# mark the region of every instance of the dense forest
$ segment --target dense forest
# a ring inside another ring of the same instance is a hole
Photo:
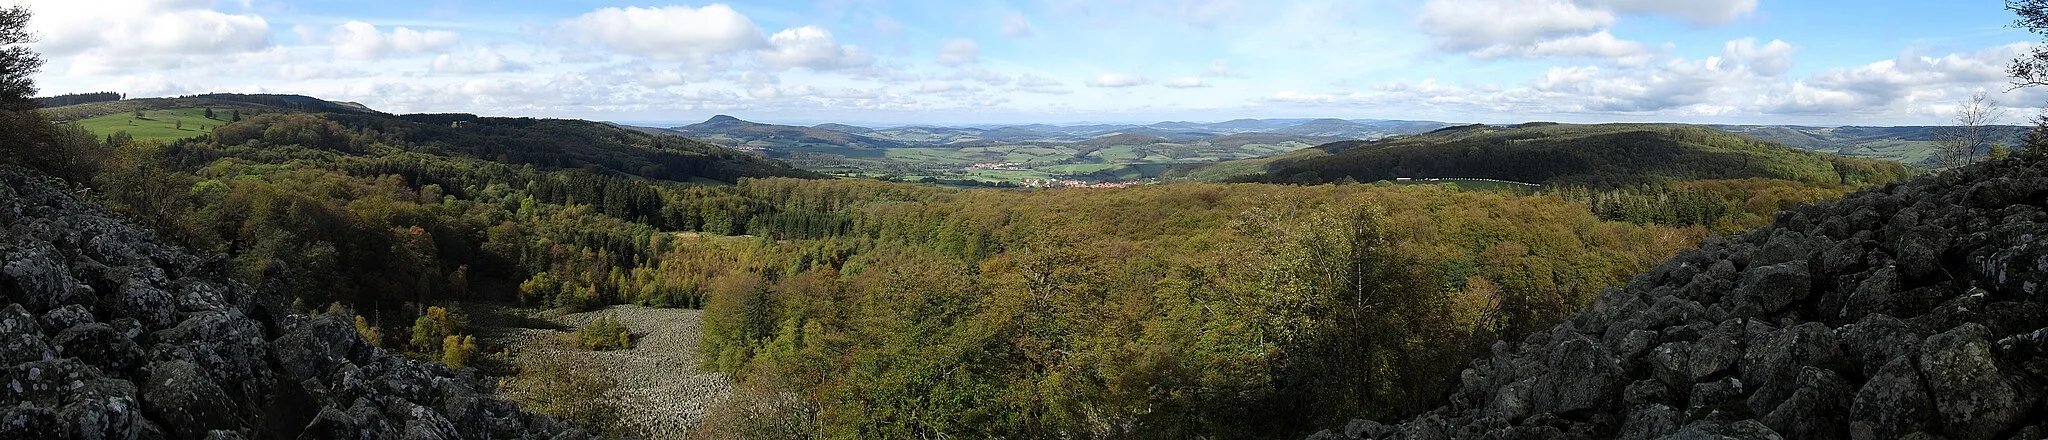
[[[125,98],[122,94],[111,92],[97,92],[95,93],[85,93],[69,94],[47,97],[39,97],[35,99],[40,107],[49,108],[103,102],[117,101]]]
[[[1315,147],[1332,154],[1277,163],[1263,175],[1240,180],[1267,182],[1320,183],[1348,180],[1363,182],[1408,178],[1488,178],[1560,186],[1619,188],[1708,179],[1778,179],[1814,184],[1860,185],[1896,181],[1910,174],[1906,168],[1894,162],[1840,157],[1803,151],[1717,129],[1698,126],[1630,124],[1578,125],[1536,123],[1504,127],[1480,125],[1448,128],[1422,135],[1397,137],[1378,141],[1349,141]]]
[[[703,366],[741,379],[739,396],[713,412],[707,431],[758,437],[794,433],[832,437],[1157,437],[1266,438],[1362,415],[1393,418],[1423,410],[1453,385],[1456,367],[1496,338],[1517,338],[1550,325],[1625,278],[1714,233],[1735,233],[1757,226],[1787,205],[1837,197],[1854,187],[1838,180],[1689,180],[1632,186],[1553,186],[1534,192],[1461,191],[1454,186],[1210,184],[1188,183],[1113,190],[968,190],[873,180],[827,180],[754,155],[590,122],[470,116],[279,111],[231,122],[197,138],[161,143],[49,125],[89,166],[59,167],[107,205],[193,249],[225,255],[234,277],[294,294],[302,311],[319,312],[338,302],[360,310],[359,331],[376,342],[462,366],[478,351],[453,303],[488,299],[579,311],[619,303],[706,309]],[[1854,182],[1882,182],[1883,172]],[[1602,182],[1641,181],[1609,175]]]
[[[578,310],[619,303],[706,309],[705,366],[742,379],[741,397],[713,413],[741,411],[712,428],[737,433],[805,432],[830,437],[1270,437],[1363,414],[1393,417],[1420,411],[1451,386],[1456,368],[1485,341],[1527,334],[1561,319],[1606,288],[1712,233],[1756,227],[1784,205],[1838,196],[1849,187],[1770,180],[1702,181],[1642,188],[1558,188],[1535,194],[1460,190],[1449,186],[1180,184],[1113,190],[964,190],[872,180],[826,180],[750,155],[588,122],[434,115],[268,113],[220,127],[207,136],[164,144],[115,136],[87,182],[104,203],[195,249],[227,255],[236,278],[293,293],[309,312],[339,301],[365,312],[360,331],[382,343],[461,364],[477,350],[463,335],[460,317],[439,306],[462,300],[491,299]]]

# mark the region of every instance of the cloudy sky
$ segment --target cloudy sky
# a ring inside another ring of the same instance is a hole
[[[2008,26],[2013,17],[1998,0],[732,0],[723,3],[554,0],[2,0],[23,2],[35,11],[36,48],[52,60],[37,78],[45,94],[115,90],[137,97],[223,92],[293,93],[365,104],[391,113],[450,112],[648,122],[694,122],[719,113],[770,122],[935,123],[1214,121],[1245,117],[1316,117],[1426,119],[1461,122],[1636,121],[1842,125],[1938,124],[1971,92],[1984,89],[2011,108],[2048,105],[2048,91],[2007,92],[2004,63],[2040,38]]]

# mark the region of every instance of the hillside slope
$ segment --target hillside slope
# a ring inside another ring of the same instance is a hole
[[[1890,160],[1917,166],[1937,166],[1937,139],[1953,127],[1933,126],[1863,127],[1751,126],[1730,125],[1714,127],[1802,149],[1844,156]],[[1992,143],[2009,147],[2018,145],[2029,127],[2015,126],[1992,126]]]
[[[295,95],[237,94],[207,94],[184,97],[168,98],[146,98],[99,102],[43,109],[55,121],[78,121],[96,117],[144,111],[195,108],[211,108],[223,113],[239,109],[253,113],[292,112],[309,112],[367,114],[383,114],[357,103],[329,101],[311,97]]]
[[[1707,242],[1604,294],[1575,318],[1519,342],[1496,342],[1491,357],[1474,362],[1445,406],[1395,426],[1359,420],[1340,430],[1323,431],[1312,438],[1446,439],[1453,438],[1856,438],[2038,439],[2048,435],[2048,390],[2048,244],[2048,161],[2035,157],[1969,167],[1778,214],[1775,225],[1733,240]]]
[[[1346,141],[1315,147],[1331,155],[1274,163],[1265,174],[1248,180],[1271,182],[1322,183],[1348,178],[1363,182],[1406,178],[1485,178],[1554,185],[1621,187],[1689,180],[1765,178],[1817,183],[1859,184],[1892,181],[1907,175],[1905,168],[1895,163],[1838,157],[1797,150],[1715,129],[1695,126],[1636,124],[1573,125],[1551,124],[1526,124],[1506,127],[1478,125],[1448,128],[1424,134],[1373,141]]]
[[[671,128],[670,130],[713,143],[735,147],[756,148],[780,147],[787,148],[807,146],[872,149],[899,148],[909,146],[900,142],[876,138],[823,128],[766,124],[745,121],[730,116],[720,115],[701,123]]]
[[[0,168],[0,230],[13,231],[0,241],[0,293],[7,305],[0,307],[0,372],[10,385],[0,404],[0,439],[101,438],[588,438],[579,430],[545,417],[526,414],[493,393],[472,374],[458,374],[439,364],[411,360],[369,345],[356,331],[349,312],[327,313],[315,318],[287,314],[283,293],[273,287],[252,289],[227,279],[224,261],[199,259],[46,182],[42,176],[12,168]]]

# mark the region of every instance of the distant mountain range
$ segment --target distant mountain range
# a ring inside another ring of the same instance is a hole
[[[1734,125],[1715,125],[1714,127],[1803,149],[1845,156],[1893,160],[1910,165],[1932,165],[1936,141],[1942,132],[1953,127],[1936,126],[1861,127],[1857,126],[1829,127]],[[1993,142],[2009,147],[2019,145],[2029,127],[2013,126],[1994,126]]]
[[[1420,133],[1452,125],[1433,121],[1317,119],[1243,119],[1216,123],[1164,122],[1146,125],[1124,124],[1058,125],[1041,124],[967,127],[915,126],[873,128],[842,124],[822,124],[808,127],[757,123],[721,115],[701,123],[657,130],[738,148],[772,150],[811,147],[864,148],[886,148],[989,145],[1011,143],[1113,142],[1117,139],[1155,138],[1170,142],[1188,142],[1248,133],[1293,136],[1292,140],[1323,142],[1336,140],[1377,139],[1395,135]]]
[[[1423,134],[1373,141],[1347,141],[1322,145],[1273,160],[1242,161],[1249,167],[1227,162],[1203,167],[1261,174],[1238,180],[1273,182],[1320,183],[1347,179],[1362,182],[1414,178],[1473,178],[1600,188],[1620,188],[1685,180],[1762,178],[1800,181],[1815,184],[1860,184],[1889,181],[1908,175],[1900,164],[1815,153],[1713,127],[1670,124],[1616,124],[1580,125],[1533,123],[1508,126],[1474,125],[1446,128]],[[1217,175],[1190,169],[1189,175]]]

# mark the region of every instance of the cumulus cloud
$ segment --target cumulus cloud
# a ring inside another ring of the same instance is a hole
[[[372,60],[395,56],[441,52],[451,48],[460,41],[456,33],[444,31],[419,31],[404,27],[398,27],[387,33],[379,30],[374,24],[358,21],[351,21],[334,28],[326,41],[332,45],[334,53],[338,58],[361,60]]]
[[[1143,76],[1123,73],[1108,73],[1100,76],[1093,80],[1089,81],[1088,85],[1092,87],[1105,88],[1117,88],[1132,87],[1146,84],[1150,81]]]
[[[958,82],[948,81],[938,81],[934,82],[929,82],[922,84],[919,88],[920,93],[943,93],[961,91],[966,90],[968,87],[964,84]]]
[[[1610,31],[1620,15],[1647,15],[1672,17],[1702,26],[1726,24],[1756,11],[1757,0],[1700,0],[1694,1],[1642,0],[1427,0],[1415,22],[1432,40],[1436,48],[1445,52],[1464,53],[1482,59],[1513,58],[1599,58],[1626,65],[1640,65],[1649,61],[1650,49],[1642,43],[1617,38]]]
[[[1641,43],[1617,39],[1606,30],[1589,35],[1547,40],[1521,45],[1496,45],[1470,53],[1473,57],[1481,59],[1514,58],[1544,58],[1549,57],[1572,58],[1593,58],[1614,60],[1620,64],[1639,65],[1648,61],[1650,50]]]
[[[1821,123],[1878,118],[1907,123],[1947,117],[1957,103],[1978,90],[2004,90],[2007,79],[2002,70],[2005,62],[2031,46],[2022,43],[1978,51],[1933,55],[1912,52],[1858,66],[1826,70],[1803,78],[1786,78],[1794,46],[1778,41],[1762,43],[1752,39],[1728,41],[1722,55],[1693,59],[1673,58],[1636,66],[1596,65],[1555,67],[1518,83],[1449,84],[1433,80],[1383,82],[1358,91],[1334,93],[1285,91],[1264,97],[1263,102],[1293,105],[1401,107],[1417,114],[1446,114],[1485,117],[1553,117],[1576,114],[1587,115],[1583,120],[1613,120],[1618,116],[1744,118],[1759,121],[1813,121]],[[2034,103],[2048,100],[2048,91],[2022,91],[1993,96],[2001,101]]]
[[[1953,53],[1937,57],[1908,52],[1894,59],[1878,61],[1861,66],[1831,69],[1781,88],[1780,93],[1765,94],[1760,100],[1768,113],[1797,114],[1833,114],[1863,112],[1878,109],[1894,109],[1927,113],[1935,107],[1945,107],[1979,89],[2001,90],[2006,86],[2005,63],[2031,46],[2024,44],[2015,44],[1967,53]]]
[[[271,46],[269,24],[263,17],[253,14],[228,14],[213,9],[210,1],[97,0],[93,1],[59,0],[30,0],[23,3],[35,12],[28,29],[40,38],[32,47],[43,54],[55,58],[75,57],[72,68],[74,74],[93,75],[145,69],[162,69],[197,64],[220,56],[259,51]]]
[[[1607,29],[1615,20],[1614,14],[1604,10],[1586,8],[1567,0],[1429,0],[1422,8],[1418,24],[1433,40],[1438,48],[1458,52],[1480,51],[1502,46],[1524,46],[1547,40],[1595,33]]]
[[[1030,21],[1020,12],[1013,11],[1006,14],[1003,22],[1000,27],[1000,33],[1006,37],[1015,38],[1031,37],[1034,33],[1034,29]]]
[[[1754,13],[1758,5],[1758,0],[1686,0],[1682,1],[1664,0],[1591,0],[1591,4],[1612,9],[1621,12],[1668,16],[1688,21],[1696,25],[1709,25],[1724,24]]]
[[[769,41],[773,48],[761,54],[763,60],[771,65],[783,68],[804,68],[821,71],[863,67],[873,64],[874,58],[857,47],[840,44],[830,31],[814,26],[805,26],[785,30],[774,34]]]
[[[1745,38],[1727,42],[1724,48],[1723,57],[1728,59],[1747,64],[1751,69],[1764,76],[1779,76],[1790,70],[1797,48],[1781,40],[1776,40],[1760,45],[1755,38]]]
[[[599,45],[619,52],[664,60],[695,59],[770,47],[770,40],[752,20],[724,4],[714,4],[700,8],[670,6],[654,8],[626,7],[603,8],[564,22],[561,27],[579,42]]]
[[[937,61],[943,66],[957,66],[979,62],[979,48],[977,43],[970,39],[956,39],[943,42],[938,49]]]
[[[497,51],[489,48],[479,48],[473,51],[455,54],[441,54],[431,62],[430,71],[434,73],[453,74],[475,74],[526,71],[531,68],[525,64],[512,61]]]
[[[124,76],[108,84],[104,89],[125,91],[129,95],[136,97],[165,96],[173,96],[194,93],[199,89],[185,84],[179,84],[158,73],[154,73],[144,76]]]

